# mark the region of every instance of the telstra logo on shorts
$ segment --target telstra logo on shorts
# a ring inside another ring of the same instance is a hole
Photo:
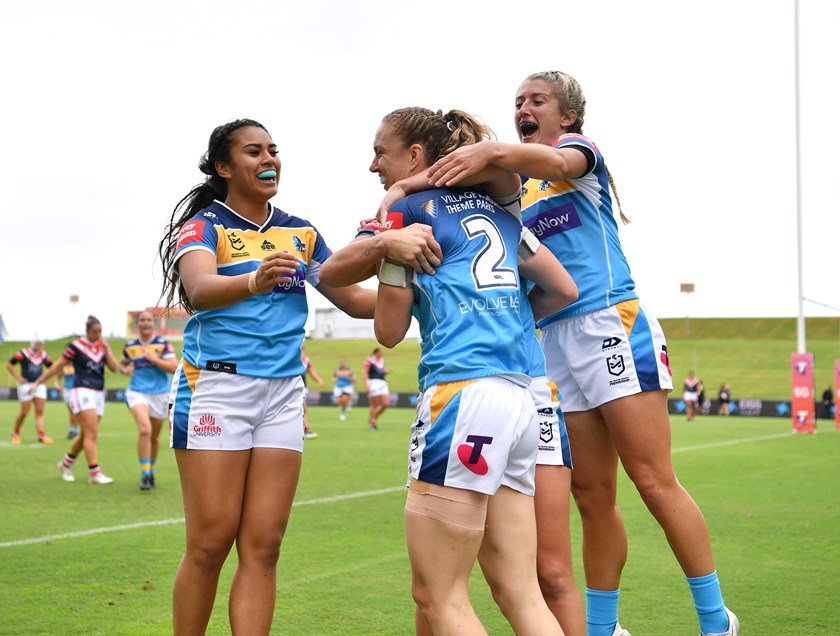
[[[215,417],[210,414],[203,414],[199,419],[199,423],[193,427],[193,436],[204,437],[220,436],[222,432],[222,428],[216,424]]]
[[[478,475],[486,475],[489,469],[486,459],[481,454],[484,445],[492,444],[493,438],[488,436],[470,435],[466,439],[467,443],[460,445],[457,450],[458,457],[467,469]]]

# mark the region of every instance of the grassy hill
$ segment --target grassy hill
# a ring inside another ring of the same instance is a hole
[[[676,387],[680,388],[689,370],[695,369],[707,388],[707,397],[715,398],[720,384],[730,383],[733,398],[790,399],[791,387],[790,357],[797,347],[796,319],[792,318],[691,319],[687,327],[685,318],[661,320],[668,340],[669,354]],[[306,349],[316,371],[329,389],[332,385],[331,374],[342,356],[358,372],[357,389],[362,390],[361,371],[362,363],[378,343],[371,340],[306,340]],[[833,382],[834,361],[840,358],[840,318],[811,318],[806,320],[806,349],[815,355],[817,396]],[[416,391],[416,368],[419,358],[419,341],[407,341],[385,352],[386,365],[393,370],[388,379],[391,390],[401,392]],[[0,359],[7,362],[15,351],[29,343],[7,342],[0,345]],[[124,388],[128,378],[108,372],[106,379],[108,388]],[[66,339],[46,342],[46,349],[55,360],[59,357]],[[0,386],[14,386],[14,379],[8,372],[0,373]],[[111,339],[111,345],[118,355],[124,342],[118,339]],[[318,385],[310,381],[311,389]]]

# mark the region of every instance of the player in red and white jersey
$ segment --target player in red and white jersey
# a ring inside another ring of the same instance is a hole
[[[87,318],[85,335],[67,345],[58,364],[54,365],[33,382],[36,387],[41,385],[50,378],[62,372],[65,364],[72,363],[75,370],[74,386],[71,391],[70,407],[82,432],[72,441],[70,449],[58,466],[63,480],[70,482],[76,480],[71,469],[82,450],[87,457],[90,483],[96,485],[110,484],[114,481],[102,472],[98,459],[97,442],[99,428],[105,405],[104,372],[106,366],[112,371],[117,372],[118,364],[109,345],[102,337],[102,327],[100,321],[92,315]]]
[[[46,386],[40,386],[35,389],[32,384],[43,372],[44,367],[50,367],[53,363],[44,349],[44,342],[37,337],[32,340],[30,347],[22,349],[14,354],[6,365],[9,372],[16,380],[18,384],[17,394],[20,405],[20,411],[15,421],[11,439],[12,444],[21,444],[20,429],[34,402],[35,408],[35,423],[39,443],[52,444],[53,440],[45,434],[44,425],[44,410],[47,397],[47,391]],[[20,372],[16,369],[15,365],[20,365]]]

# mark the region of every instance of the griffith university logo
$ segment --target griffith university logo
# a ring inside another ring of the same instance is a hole
[[[484,446],[492,443],[493,438],[488,436],[472,435],[468,435],[465,443],[458,446],[457,453],[459,459],[467,469],[477,475],[486,475],[489,469],[486,459],[482,456],[481,452]]]
[[[197,437],[219,437],[222,432],[222,428],[216,424],[216,418],[210,414],[203,414],[199,419],[198,424],[193,426],[193,435]]]

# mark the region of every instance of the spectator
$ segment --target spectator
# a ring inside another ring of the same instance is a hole
[[[823,391],[822,399],[824,418],[828,419],[832,419],[834,415],[832,407],[833,405],[833,391],[831,386],[828,386],[824,392]]]
[[[727,416],[730,414],[730,406],[731,398],[730,389],[728,384],[724,384],[719,388],[718,398],[719,402],[718,411],[718,415]]]

